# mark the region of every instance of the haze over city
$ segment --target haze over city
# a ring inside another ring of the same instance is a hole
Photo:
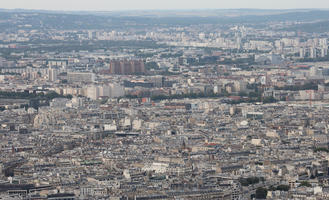
[[[158,0],[123,0],[119,1],[115,0],[95,0],[91,1],[87,0],[58,0],[54,1],[50,0],[4,0],[0,3],[0,7],[10,9],[20,8],[23,9],[32,9],[55,10],[86,10],[101,11],[134,10],[147,10],[151,9],[162,10],[173,10],[182,9],[186,10],[191,9],[228,9],[245,8],[268,9],[287,9],[310,8],[319,8],[324,9],[329,8],[329,1],[325,0],[315,0],[311,1],[307,0],[229,0],[231,1],[217,0],[168,0],[164,1]]]

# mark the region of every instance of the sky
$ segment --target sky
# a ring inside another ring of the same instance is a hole
[[[30,9],[55,10],[64,10],[71,11],[69,10],[107,11],[130,10],[155,10],[200,9],[218,9],[241,8],[275,9],[311,8],[329,8],[329,0],[0,0],[0,8],[15,9],[13,8]]]

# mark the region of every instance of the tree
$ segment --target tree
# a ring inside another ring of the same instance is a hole
[[[276,190],[285,191],[289,191],[290,187],[289,185],[280,185],[276,187]]]
[[[242,92],[242,91],[238,93],[238,96],[244,97],[242,96],[247,96],[249,95],[245,92]]]
[[[312,187],[312,185],[307,181],[302,181],[299,187],[304,187],[302,186],[308,187]]]
[[[258,189],[257,187],[256,194],[256,198],[259,199],[266,199],[268,190],[265,188],[259,187]]]
[[[261,94],[262,93],[253,92],[249,92],[248,96],[251,98],[255,98],[260,96]]]
[[[324,147],[317,147],[319,148],[315,148],[314,151],[315,152],[321,152],[321,151],[329,153],[329,149]]]
[[[266,103],[264,104],[269,103],[273,103],[278,101],[273,97],[271,95],[270,97],[266,97],[263,99],[263,103]]]
[[[247,186],[259,183],[260,181],[264,182],[265,181],[264,177],[250,177],[248,178],[240,178],[239,181],[240,182],[242,186]]]
[[[157,70],[159,69],[159,65],[155,62],[146,62],[145,64],[145,68],[148,70],[154,69]]]

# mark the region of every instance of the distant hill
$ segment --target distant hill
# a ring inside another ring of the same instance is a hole
[[[139,27],[143,28],[147,27],[170,26],[207,24],[226,25],[239,25],[243,24],[267,26],[269,22],[279,22],[288,21],[309,22],[324,21],[329,19],[329,10],[268,10],[246,9],[209,10],[185,11],[132,11],[110,12],[84,12],[56,11],[22,10],[12,10],[0,9],[0,29],[10,31],[21,29],[54,29],[61,30],[84,29],[117,29],[131,27]],[[310,24],[305,24],[294,27],[309,32],[311,27],[318,31],[325,31],[327,27],[317,27]],[[319,25],[327,26],[325,22],[321,22]]]
[[[305,23],[293,26],[292,26],[288,28],[283,29],[283,30],[290,31],[305,32],[312,33],[320,33],[329,32],[329,20],[325,20],[327,21],[323,21],[311,23]]]
[[[258,15],[251,15],[240,17],[236,17],[231,19],[235,22],[245,23],[250,22],[248,23],[253,23],[262,22],[260,23],[269,22],[292,21],[308,22],[321,20],[325,20],[329,19],[329,11],[327,10],[311,10],[307,11],[303,11],[283,13],[279,14],[263,15],[261,17]]]

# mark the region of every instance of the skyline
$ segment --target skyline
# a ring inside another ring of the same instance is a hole
[[[316,8],[320,8],[324,9],[329,8],[329,1],[325,0],[316,0],[312,1],[300,0],[287,0],[289,1],[280,0],[268,2],[269,1],[253,0],[249,1],[239,0],[234,0],[222,2],[219,2],[215,0],[205,0],[200,3],[200,1],[194,0],[180,0],[179,2],[172,0],[165,1],[138,0],[140,1],[124,0],[119,2],[111,0],[110,1],[102,0],[86,1],[72,0],[68,1],[60,0],[55,1],[35,0],[10,0],[12,1],[0,3],[0,8],[9,9],[21,9],[44,10],[54,10],[77,11],[114,11],[137,10],[180,10],[203,9],[241,9],[245,8],[260,9],[293,9]]]
[[[202,1],[192,0],[152,0],[96,0],[92,1],[82,0],[53,1],[47,0],[3,0],[0,6],[0,199],[15,200],[95,200],[100,199],[121,200],[174,200],[229,200],[266,199],[271,200],[294,199],[329,199],[329,4],[321,0],[308,1],[284,0],[206,0]]]

